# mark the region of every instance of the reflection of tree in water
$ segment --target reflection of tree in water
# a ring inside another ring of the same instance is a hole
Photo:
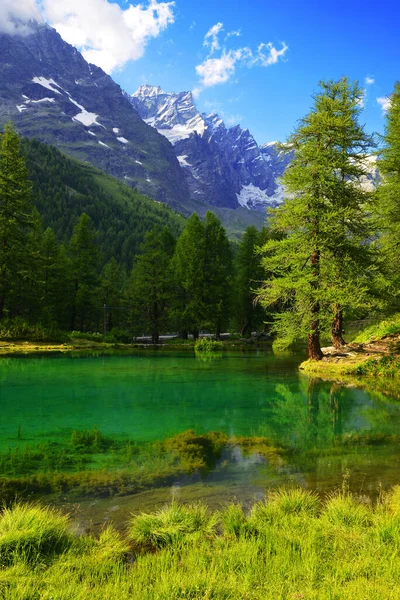
[[[298,390],[294,390],[286,384],[281,383],[276,386],[276,398],[269,414],[266,434],[287,445],[299,450],[308,450],[312,448],[327,448],[333,445],[335,438],[342,434],[344,417],[347,403],[343,403],[343,386],[336,383],[328,383],[316,378],[302,378]]]
[[[342,409],[341,402],[343,390],[343,386],[335,382],[332,382],[330,390],[330,404],[332,412],[332,425],[335,436],[341,436],[343,432]]]

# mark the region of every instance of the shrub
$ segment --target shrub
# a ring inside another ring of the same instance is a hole
[[[214,340],[207,338],[201,338],[196,341],[194,347],[196,352],[211,352],[209,353],[217,352],[221,352],[223,349],[223,343],[220,341]]]
[[[49,342],[63,342],[67,340],[67,335],[56,327],[45,327],[40,324],[32,325],[20,317],[14,317],[16,318],[3,320],[0,324],[0,340],[28,341]]]
[[[72,539],[68,530],[68,517],[54,510],[37,506],[17,505],[10,509],[4,509],[0,517],[0,565],[7,566],[19,559],[32,563],[41,561],[63,551],[69,547]]]

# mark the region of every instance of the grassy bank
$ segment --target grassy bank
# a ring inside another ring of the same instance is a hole
[[[369,325],[359,331],[351,343],[337,351],[330,347],[321,361],[304,361],[299,367],[305,374],[327,378],[334,378],[341,377],[342,379],[362,383],[366,381],[377,383],[378,387],[383,382],[390,384],[398,382],[400,378],[400,314],[395,314],[389,319],[385,319]]]
[[[276,491],[246,513],[240,505],[232,504],[212,513],[202,504],[184,506],[174,503],[153,514],[144,514],[131,518],[121,534],[108,525],[98,537],[74,535],[67,517],[49,509],[20,505],[3,511],[0,517],[0,595],[5,600],[33,599],[72,600],[126,600],[134,598],[145,600],[211,599],[220,600],[315,600],[394,599],[400,596],[400,488],[396,487],[373,506],[356,499],[343,490],[321,502],[313,493],[298,489]]]

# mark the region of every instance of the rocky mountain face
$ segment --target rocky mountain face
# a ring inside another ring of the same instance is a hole
[[[173,93],[166,93],[158,87],[143,85],[131,96],[127,97],[144,121],[169,140],[184,171],[191,198],[201,203],[219,207],[235,209],[241,206],[253,210],[265,212],[266,206],[276,206],[282,199],[282,191],[276,178],[283,173],[289,159],[276,149],[276,144],[272,143],[259,147],[251,133],[238,125],[228,129],[218,114],[202,114],[197,110],[191,92]]]
[[[48,25],[32,23],[29,36],[0,34],[0,126],[9,120],[13,121],[21,134],[56,146],[66,153],[91,164],[137,188],[153,199],[166,202],[180,211],[189,194],[185,175],[168,140],[142,120],[117,84],[99,68],[86,62],[76,49],[62,40],[58,33]]]

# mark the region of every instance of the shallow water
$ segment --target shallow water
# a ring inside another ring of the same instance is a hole
[[[141,442],[160,440],[192,428],[197,432],[220,431],[232,436],[266,436],[289,450],[279,466],[266,463],[257,456],[244,456],[240,449],[228,459],[223,455],[213,471],[200,481],[189,477],[174,483],[174,493],[196,497],[196,490],[206,498],[208,485],[210,498],[231,498],[237,486],[238,498],[256,497],[268,487],[293,481],[319,491],[325,491],[341,484],[344,476],[349,476],[351,488],[360,493],[374,494],[379,486],[387,487],[400,482],[400,447],[396,436],[400,436],[400,403],[391,397],[302,376],[296,369],[302,357],[278,358],[267,352],[229,353],[213,360],[203,360],[190,353],[141,351],[135,354],[94,357],[61,356],[0,359],[0,450],[48,441],[66,442],[71,439],[71,431],[98,428],[104,435]],[[338,447],[338,439],[346,442]]]

